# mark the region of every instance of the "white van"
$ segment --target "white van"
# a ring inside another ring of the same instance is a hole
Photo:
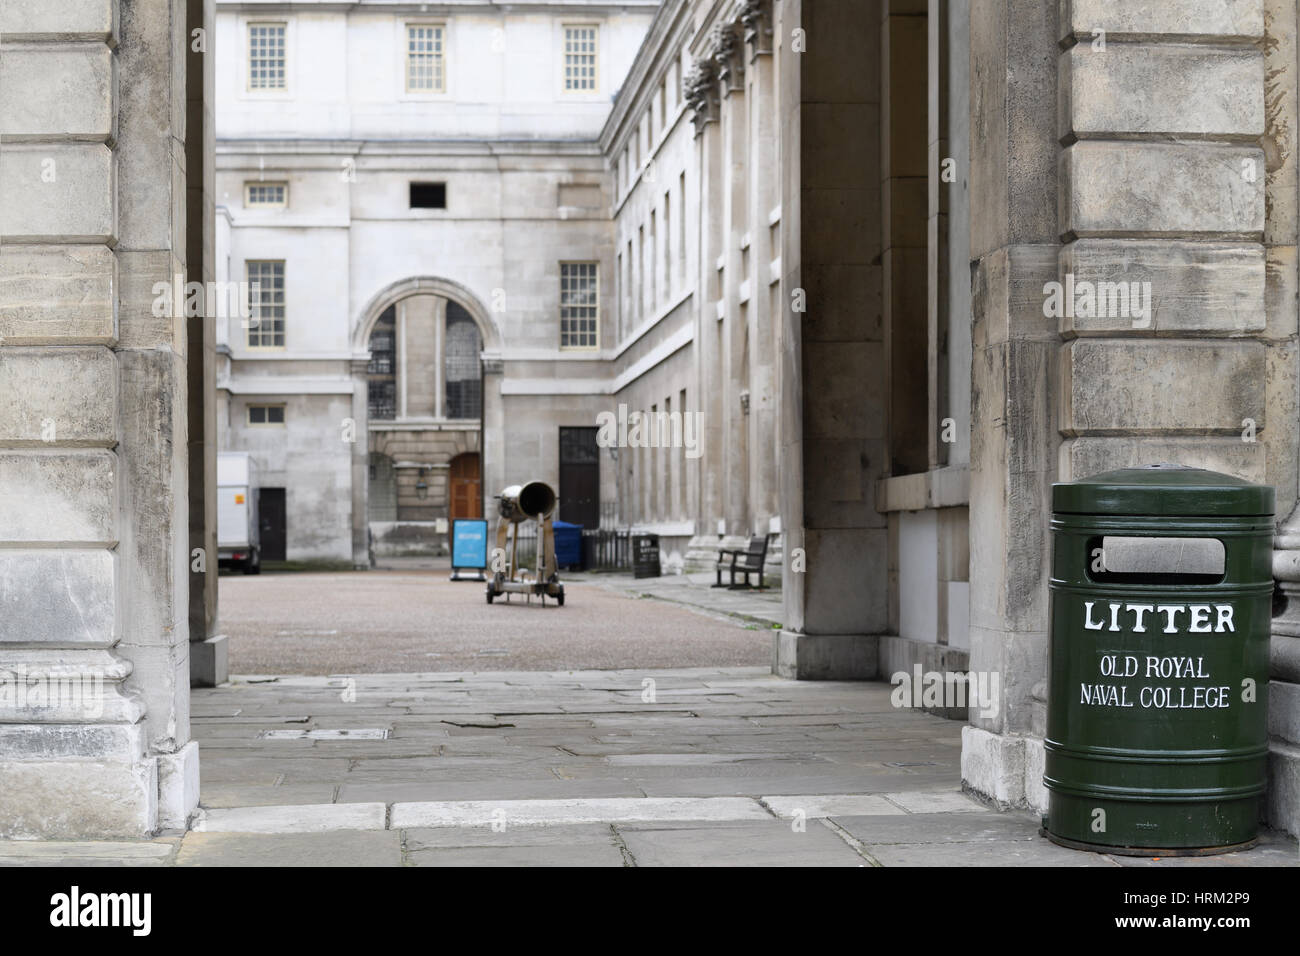
[[[220,452],[217,463],[217,539],[219,567],[240,567],[245,574],[260,574],[260,541],[257,502],[258,487],[256,462],[249,452]]]

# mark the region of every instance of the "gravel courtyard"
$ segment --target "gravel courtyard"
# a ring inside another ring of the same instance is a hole
[[[224,575],[220,578],[219,615],[221,632],[228,636],[230,673],[311,675],[446,671],[504,671],[767,665],[771,658],[771,630],[759,625],[699,614],[656,600],[635,598],[589,583],[566,579],[566,606],[526,604],[521,596],[487,605],[482,583],[449,581],[446,570]]]

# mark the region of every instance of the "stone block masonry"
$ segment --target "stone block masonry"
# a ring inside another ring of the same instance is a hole
[[[184,266],[184,95],[184,5],[162,0],[9,0],[0,9],[0,409],[0,647],[0,838],[138,837],[185,824],[197,804],[197,746],[189,741],[188,689],[185,330],[182,322],[153,318],[146,292]]]

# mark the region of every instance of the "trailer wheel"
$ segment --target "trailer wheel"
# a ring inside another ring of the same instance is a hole
[[[563,606],[565,602],[565,593],[562,585],[557,589],[556,600],[558,605]]]
[[[255,575],[260,574],[261,569],[260,562],[260,549],[254,548],[250,553],[249,557],[245,559],[243,573],[247,575]]]
[[[494,596],[493,583],[489,581],[486,587],[486,601],[490,606],[493,602]]]

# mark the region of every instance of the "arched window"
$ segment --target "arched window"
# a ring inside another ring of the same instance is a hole
[[[443,356],[445,388],[444,415],[450,419],[476,419],[480,417],[482,405],[480,366],[481,338],[476,324],[465,309],[453,301],[448,301],[446,311],[446,331]]]
[[[367,370],[368,386],[368,413],[370,419],[379,421],[392,420],[396,417],[396,353],[395,308],[391,305],[379,317],[369,337],[370,358]]]

